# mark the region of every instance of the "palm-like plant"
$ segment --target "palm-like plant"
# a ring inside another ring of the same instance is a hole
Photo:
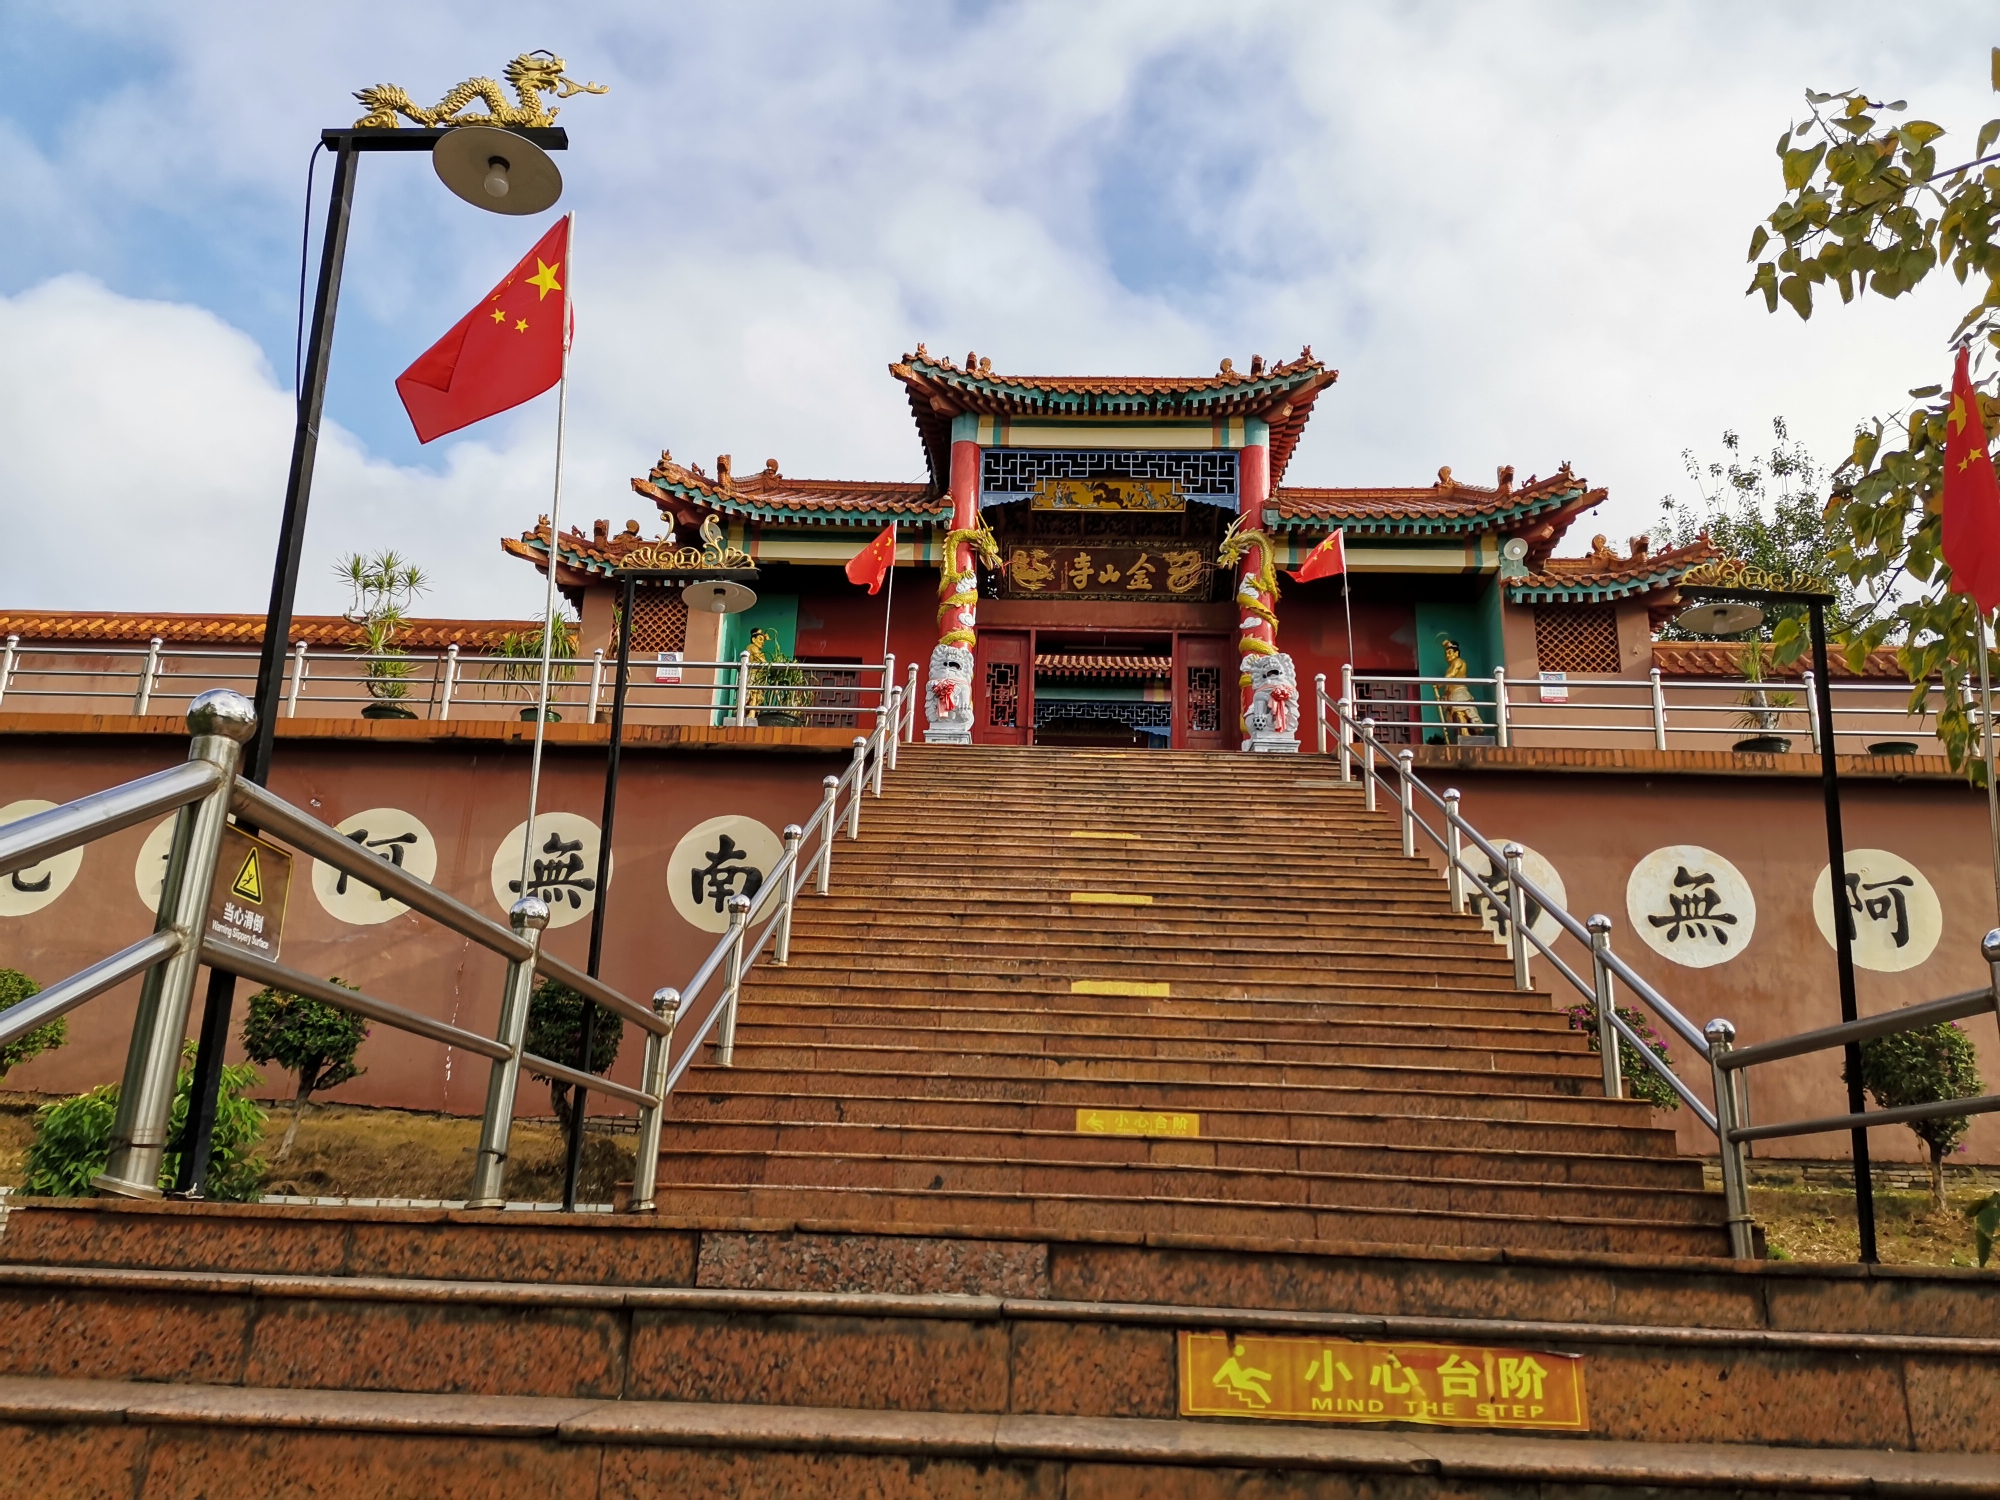
[[[359,648],[367,659],[364,679],[371,698],[389,704],[408,695],[408,679],[416,673],[415,664],[401,659],[405,654],[393,641],[407,620],[407,610],[417,596],[429,590],[429,578],[418,565],[390,548],[369,556],[356,551],[335,563],[334,574],[350,585],[354,598],[345,618],[364,627],[364,637]]]
[[[543,631],[539,626],[529,631],[509,631],[504,634],[493,654],[502,660],[489,670],[489,676],[507,683],[507,692],[518,691],[531,700],[539,694],[540,664],[543,653]],[[550,631],[551,681],[572,681],[576,676],[576,623],[557,615]],[[532,718],[533,710],[523,710],[523,717]],[[559,718],[551,709],[550,718]]]

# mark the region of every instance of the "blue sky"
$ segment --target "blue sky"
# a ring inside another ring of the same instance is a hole
[[[923,462],[887,363],[919,341],[1018,373],[1197,373],[1310,345],[1343,375],[1319,407],[1288,478],[1319,484],[1428,483],[1442,464],[1473,480],[1571,463],[1613,495],[1595,528],[1622,539],[1651,525],[1662,492],[1689,493],[1680,450],[1713,451],[1725,425],[1759,436],[1779,413],[1825,458],[1839,456],[1853,423],[1944,374],[1953,289],[1796,322],[1742,298],[1748,232],[1780,192],[1771,145],[1810,87],[1869,86],[1969,137],[2000,105],[1987,90],[1985,10],[1966,3],[1910,7],[1886,35],[1878,7],[1831,4],[1147,4],[344,5],[10,5],[9,50],[32,59],[0,102],[0,191],[12,208],[0,266],[0,596],[9,606],[259,609],[283,489],[305,162],[318,128],[354,119],[353,89],[390,80],[425,99],[528,48],[550,47],[611,93],[565,104],[579,323],[566,520],[645,516],[626,485],[660,450],[819,477],[921,477]],[[413,440],[392,379],[531,244],[545,221],[484,216],[447,195],[416,156],[366,160],[360,178],[301,607],[338,608],[328,565],[348,547],[400,546],[431,568],[433,612],[523,615],[539,602],[533,575],[496,546],[548,507],[551,399],[423,449]]]

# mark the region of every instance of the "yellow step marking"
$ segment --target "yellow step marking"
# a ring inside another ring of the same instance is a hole
[[[1124,906],[1145,906],[1154,903],[1151,894],[1084,891],[1072,891],[1069,900],[1073,904]]]
[[[1191,1138],[1200,1136],[1199,1115],[1194,1113],[1139,1111],[1111,1109],[1077,1108],[1075,1128],[1077,1132],[1127,1136],[1157,1136]]]
[[[1070,987],[1071,994],[1130,997],[1167,997],[1170,993],[1170,985],[1164,982],[1143,982],[1112,980],[1073,980]]]
[[[1072,830],[1069,836],[1073,838],[1099,840],[1140,840],[1143,836],[1135,833],[1124,832],[1081,830]]]

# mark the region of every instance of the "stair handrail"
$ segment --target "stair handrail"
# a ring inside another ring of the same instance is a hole
[[[894,766],[893,739],[900,731],[904,710],[893,702],[882,706],[871,735],[854,738],[852,760],[842,775],[824,777],[822,802],[805,825],[787,825],[783,835],[787,850],[753,894],[728,898],[729,926],[680,991],[665,991],[678,1022],[690,1016],[698,996],[721,973],[723,985],[700,1018],[678,1029],[661,1081],[662,1105],[714,1034],[714,1060],[717,1066],[731,1067],[740,989],[775,936],[774,967],[789,965],[790,927],[799,889],[810,882],[818,895],[829,895],[834,838],[844,830],[849,841],[858,839],[861,803],[870,789],[880,798],[883,769]],[[752,941],[747,929],[768,911],[768,919]],[[809,857],[804,853],[808,840],[818,840]],[[909,700],[909,723],[914,724],[914,697]],[[657,1173],[657,1142],[653,1170]]]
[[[176,821],[153,934],[0,1012],[2,1045],[135,977],[143,978],[106,1169],[92,1181],[99,1193],[132,1198],[160,1198],[158,1179],[197,970],[201,965],[321,1001],[393,1028],[483,1056],[493,1064],[467,1207],[500,1207],[515,1097],[522,1068],[617,1097],[640,1108],[642,1129],[657,1142],[664,1091],[632,1088],[525,1050],[527,1014],[536,973],[568,985],[648,1032],[645,1082],[654,1082],[673,1032],[674,1014],[645,1006],[540,949],[549,907],[530,893],[513,902],[505,927],[239,774],[242,746],[256,733],[256,713],[249,699],[226,688],[197,695],[187,712],[191,758],[180,765],[0,826],[0,876],[23,870],[165,812],[175,811]],[[488,1037],[222,943],[206,935],[207,913],[223,839],[233,814],[246,830],[273,836],[494,952],[507,961],[498,1034]],[[650,1179],[634,1193],[634,1211],[651,1208]]]

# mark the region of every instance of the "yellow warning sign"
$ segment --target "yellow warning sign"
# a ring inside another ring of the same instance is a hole
[[[1582,1357],[1541,1351],[1418,1343],[1373,1343],[1312,1336],[1180,1332],[1179,1337],[1181,1415],[1352,1423],[1400,1422],[1461,1428],[1588,1431]]]
[[[254,904],[263,905],[262,882],[259,869],[259,856],[257,848],[253,846],[246,854],[239,871],[231,886],[232,893]]]
[[[1117,1109],[1079,1108],[1076,1112],[1076,1132],[1127,1136],[1191,1138],[1200,1136],[1199,1114],[1192,1113],[1122,1110]]]

